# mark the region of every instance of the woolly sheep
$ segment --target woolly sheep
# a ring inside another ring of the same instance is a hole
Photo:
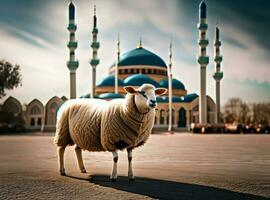
[[[57,146],[59,169],[61,175],[65,175],[64,160],[64,153],[66,146],[75,144],[75,150],[79,167],[82,173],[86,173],[82,158],[82,154],[81,149],[91,151],[108,151],[112,152],[114,162],[111,177],[111,181],[115,181],[117,177],[117,165],[118,157],[117,150],[127,149],[129,166],[128,173],[129,180],[134,180],[132,165],[132,150],[137,147],[143,145],[146,141],[151,133],[154,123],[156,103],[156,95],[163,95],[167,90],[163,88],[156,88],[150,84],[143,84],[140,88],[136,89],[131,86],[123,87],[127,93],[125,99],[116,99],[108,101],[97,99],[74,99],[66,101],[60,108],[57,114],[56,134],[54,140],[54,141]]]

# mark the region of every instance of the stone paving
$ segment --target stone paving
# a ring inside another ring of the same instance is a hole
[[[130,182],[127,177],[127,161],[126,152],[119,152],[118,173],[118,181],[112,184],[109,179],[112,165],[112,155],[107,152],[83,152],[83,155],[88,174],[80,174],[77,165],[73,147],[69,147],[66,152],[66,167],[67,177],[58,175],[56,151],[53,141],[53,135],[41,136],[40,132],[38,135],[8,136],[0,136],[0,199],[130,199],[211,199],[226,200],[266,199],[270,198],[270,135],[198,135],[177,133],[173,135],[167,134],[153,134],[145,146],[134,151],[133,156],[134,173],[136,178],[135,182]]]

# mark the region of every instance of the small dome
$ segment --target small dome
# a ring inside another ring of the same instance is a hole
[[[140,47],[127,52],[120,56],[120,60],[118,64],[118,66],[127,66],[142,65],[157,66],[167,68],[167,67],[164,61],[157,55],[141,47]],[[114,63],[111,67],[112,67],[116,64]]]
[[[119,94],[115,93],[102,93],[104,94],[100,94],[98,97],[98,98],[103,99],[111,99],[120,98],[124,98],[124,96],[118,93]]]
[[[190,93],[192,94],[188,94],[183,97],[182,96],[182,101],[185,102],[191,102],[197,98],[199,96],[195,93]]]
[[[172,88],[175,89],[181,90],[185,90],[185,88],[184,84],[180,81],[176,79],[173,78],[172,81]],[[164,79],[159,82],[160,87],[163,87],[168,89],[168,79]]]
[[[115,86],[115,76],[113,75],[109,75],[111,76],[108,76],[101,80],[97,85],[97,87],[102,87],[111,86]],[[118,85],[120,86],[124,86],[124,85],[123,81],[119,79],[118,81]]]
[[[158,81],[157,83],[156,81],[152,79],[148,76],[141,74],[136,74],[131,76],[130,76],[125,79],[124,82],[124,83],[127,87],[128,85],[133,86],[141,86],[141,85],[146,83],[154,85],[155,87],[159,87]]]
[[[88,94],[83,95],[79,98],[90,98],[91,96],[89,92]]]

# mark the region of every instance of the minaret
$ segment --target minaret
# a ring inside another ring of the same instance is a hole
[[[221,64],[222,60],[222,55],[220,55],[220,49],[221,43],[219,35],[220,36],[218,25],[216,28],[216,35],[214,43],[215,52],[215,56],[214,60],[216,63],[216,70],[213,76],[216,82],[216,123],[220,123],[221,122],[220,109],[220,82],[223,77],[223,72],[220,71]]]
[[[169,100],[169,118],[168,131],[171,132],[172,130],[172,69],[171,71],[172,63],[172,42],[170,42],[169,49],[169,55],[168,53],[169,59],[168,68],[167,72],[168,70],[168,84]]]
[[[69,4],[68,8],[69,12],[69,21],[68,26],[67,28],[70,33],[69,42],[67,43],[67,47],[68,47],[70,52],[69,61],[67,61],[67,67],[69,68],[70,72],[70,99],[72,99],[76,98],[76,71],[79,65],[79,63],[76,59],[75,61],[75,50],[77,47],[77,42],[75,39],[75,34],[77,27],[75,23],[75,7],[72,1]]]
[[[200,4],[199,17],[198,29],[199,29],[200,37],[199,41],[200,51],[198,59],[198,63],[200,64],[200,87],[199,106],[199,123],[207,123],[207,108],[206,89],[206,67],[209,62],[209,58],[206,54],[206,48],[208,44],[209,43],[207,38],[206,37],[206,31],[208,27],[206,20],[206,5],[203,0]]]
[[[91,97],[94,98],[95,98],[96,79],[96,67],[99,63],[100,62],[98,58],[98,50],[100,46],[100,44],[97,40],[98,31],[97,24],[96,7],[95,5],[94,8],[94,12],[93,21],[94,19],[92,34],[92,41],[91,45],[92,51],[92,60],[91,58],[90,63],[92,67],[92,80]]]
[[[117,43],[117,49],[116,54],[117,52],[117,57],[115,67],[115,92],[117,95],[118,91],[118,66],[120,59],[120,39],[119,34],[118,32]]]

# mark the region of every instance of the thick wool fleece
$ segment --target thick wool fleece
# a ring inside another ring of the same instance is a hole
[[[108,101],[93,99],[95,100],[71,100],[65,103],[61,109],[57,122],[57,126],[55,140],[55,145],[62,146],[76,144],[82,149],[90,151],[113,151],[117,149],[132,148],[139,146],[145,143],[151,133],[152,128],[154,123],[155,111],[151,110],[147,113],[144,114],[139,112],[134,101],[134,95],[128,94],[124,100],[117,99],[108,102]]]
[[[148,112],[144,114],[139,112],[135,104],[134,95],[130,94],[126,94],[125,103],[118,101],[111,101],[109,106],[104,110],[102,114],[101,127],[101,140],[103,148],[106,150],[112,151],[117,149],[126,148],[133,148],[141,145],[145,143],[151,133],[154,123],[155,111],[152,109]],[[119,141],[121,142],[119,145]]]
[[[73,99],[75,100],[70,100],[63,104],[59,111],[59,116],[57,120],[56,129],[55,144],[59,146],[71,145],[75,143],[81,148],[86,150],[93,151],[105,151],[101,144],[100,135],[101,114],[104,109],[104,104],[106,107],[107,101],[103,100],[89,99]],[[68,128],[62,128],[66,126]]]

